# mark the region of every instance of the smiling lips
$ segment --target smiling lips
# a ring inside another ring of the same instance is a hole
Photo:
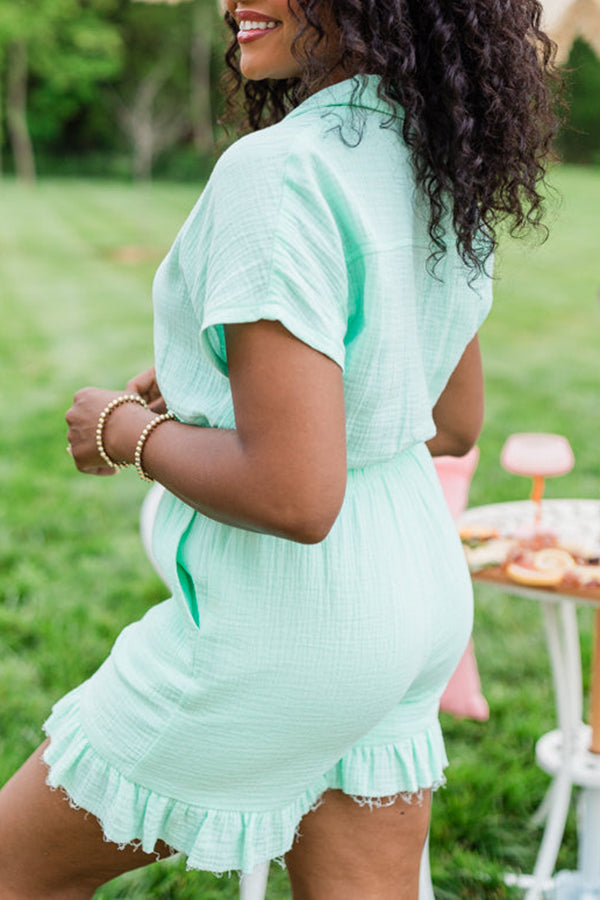
[[[245,44],[264,37],[275,29],[281,24],[278,20],[272,19],[263,14],[249,10],[237,12],[237,16],[239,24],[239,29],[237,37],[239,43]]]

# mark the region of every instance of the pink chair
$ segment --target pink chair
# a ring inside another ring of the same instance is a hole
[[[480,721],[486,721],[489,717],[489,707],[481,691],[481,685],[472,640],[470,640],[465,652],[447,686],[440,703],[440,709],[455,716],[469,718]],[[453,516],[456,520],[467,506],[469,487],[479,459],[479,450],[476,446],[463,457],[442,456],[433,459],[447,503]]]

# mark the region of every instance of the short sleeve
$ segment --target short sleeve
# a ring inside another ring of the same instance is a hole
[[[211,179],[209,197],[203,207],[203,215],[210,218],[203,226],[204,246],[188,247],[191,256],[204,253],[204,277],[191,277],[191,294],[200,324],[201,347],[208,358],[224,374],[228,374],[223,325],[263,320],[278,320],[298,339],[332,359],[343,369],[345,360],[345,339],[348,322],[348,286],[342,239],[336,222],[335,197],[331,193],[323,161],[308,148],[283,146],[263,131],[239,140],[219,161]]]

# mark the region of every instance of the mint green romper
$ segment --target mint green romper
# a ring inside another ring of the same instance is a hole
[[[297,338],[334,360],[344,372],[349,476],[343,508],[326,540],[307,546],[209,520],[167,492],[159,510],[154,535],[155,552],[172,595],[122,632],[105,664],[87,681],[57,702],[45,727],[52,740],[45,754],[51,786],[64,786],[72,801],[100,818],[107,839],[123,844],[139,841],[150,852],[159,838],[187,855],[190,868],[250,871],[257,863],[282,856],[292,845],[299,821],[328,788],[371,801],[441,785],[447,761],[438,720],[438,700],[465,647],[472,625],[472,592],[464,556],[424,442],[436,433],[431,411],[451,373],[490,309],[492,281],[484,277],[472,284],[452,245],[433,278],[428,272],[427,209],[415,193],[408,151],[399,135],[400,115],[377,97],[377,78],[369,75],[359,108],[349,106],[355,82],[348,80],[313,95],[277,125],[242,138],[221,156],[206,188],[155,276],[155,349],[158,380],[169,407],[184,423],[234,429],[223,324],[277,319]]]

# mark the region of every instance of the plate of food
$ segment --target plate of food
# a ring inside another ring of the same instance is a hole
[[[522,521],[530,514],[526,503],[496,504],[466,511],[459,524],[459,530],[470,571],[475,579],[507,585],[517,585],[600,602],[600,504],[594,501],[576,500],[557,500],[545,502],[547,516],[544,528],[529,536],[523,537]]]

